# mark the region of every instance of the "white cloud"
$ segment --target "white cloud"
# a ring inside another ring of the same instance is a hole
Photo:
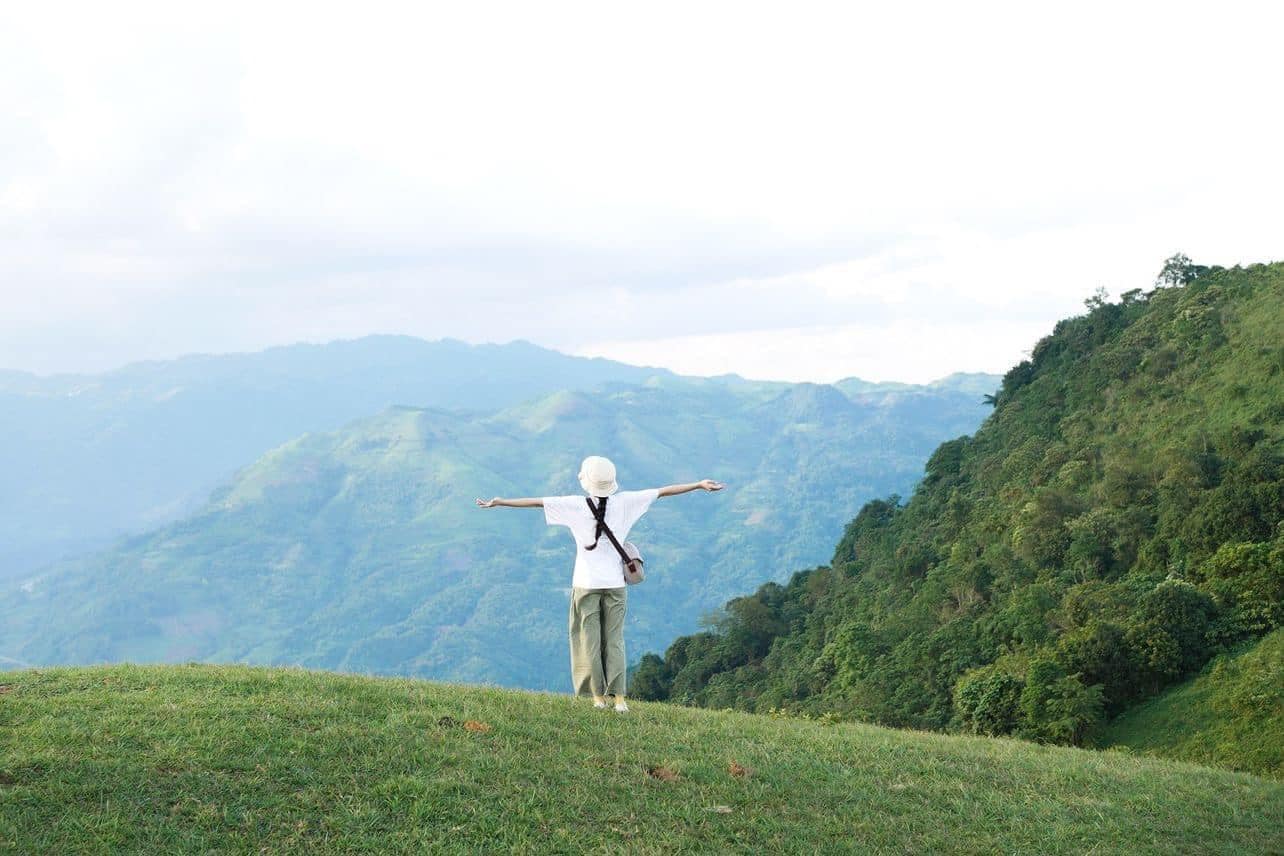
[[[41,370],[98,368],[131,359],[386,331],[481,340],[524,338],[569,350],[629,352],[658,364],[682,341],[741,335],[735,371],[756,373],[750,356],[805,329],[860,326],[947,338],[949,325],[997,324],[985,341],[958,333],[958,351],[903,347],[859,356],[837,335],[805,336],[816,355],[788,370],[803,375],[852,359],[872,378],[897,375],[905,352],[938,353],[941,375],[958,362],[1008,361],[1029,322],[1048,327],[1100,283],[1115,290],[1147,284],[1161,260],[1179,248],[1201,261],[1230,264],[1279,256],[1282,221],[1276,37],[1282,14],[1266,4],[1080,4],[1066,10],[1027,4],[694,4],[617,7],[601,4],[364,4],[359,11],[262,3],[190,9],[163,5],[35,5],[7,19],[0,44],[0,365]]]
[[[884,324],[855,323],[626,342],[584,347],[579,353],[586,356],[602,356],[642,365],[660,365],[685,374],[714,374],[733,373],[760,380],[832,382],[853,376],[875,381],[889,380],[924,383],[956,371],[995,371],[1010,364],[1011,354],[1031,345],[1046,331],[1039,322],[996,319],[977,322],[923,322],[902,319]]]

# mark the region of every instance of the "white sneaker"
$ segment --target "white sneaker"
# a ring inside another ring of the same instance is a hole
[[[629,712],[629,708],[626,702],[621,701],[614,704],[614,708],[615,712],[620,713],[625,713]]]

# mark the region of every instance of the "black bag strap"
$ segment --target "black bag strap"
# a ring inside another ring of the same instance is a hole
[[[623,547],[605,521],[606,497],[601,497],[601,506],[594,506],[591,498],[586,496],[586,501],[596,522],[595,539],[594,544],[586,546],[585,550],[592,550],[596,548],[601,535],[604,532],[619,553],[623,562],[627,565],[630,559]]]

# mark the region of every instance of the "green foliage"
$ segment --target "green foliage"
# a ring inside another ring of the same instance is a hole
[[[1053,487],[1046,487],[1037,490],[1030,501],[1022,508],[1012,533],[1012,543],[1018,555],[1037,566],[1048,567],[1061,564],[1071,540],[1071,534],[1067,523],[1082,510],[1073,494]]]
[[[1157,687],[1187,675],[1205,661],[1210,653],[1207,638],[1211,619],[1215,608],[1211,598],[1191,584],[1177,580],[1165,580],[1142,598],[1133,625],[1127,632],[1127,640],[1149,682]]]
[[[672,678],[663,659],[653,653],[646,653],[628,676],[628,686],[630,694],[636,698],[646,699],[667,698],[671,690]]]
[[[1032,663],[1026,675],[1017,705],[1019,733],[1033,740],[1079,745],[1089,732],[1101,724],[1103,708],[1103,695],[1100,686],[1085,687],[1077,676],[1067,675],[1057,663],[1049,659],[1038,659]]]
[[[1123,628],[1107,621],[1094,620],[1088,626],[1063,633],[1057,641],[1054,651],[1055,660],[1067,673],[1077,675],[1084,685],[1101,687],[1104,700],[1109,700],[1108,714],[1116,714],[1135,698],[1138,691],[1139,665]]]
[[[1132,709],[1109,724],[1096,742],[1102,747],[1126,747],[1135,751],[1184,759],[1284,779],[1284,629],[1277,629],[1265,638],[1245,644],[1214,659],[1201,674]]]
[[[1226,647],[1279,627],[1283,608],[1281,522],[1284,517],[1284,371],[1277,331],[1284,329],[1284,263],[1231,269],[1203,268],[1178,260],[1164,289],[1127,292],[1118,304],[1094,299],[1087,314],[1061,321],[1003,381],[994,411],[975,435],[946,442],[932,455],[913,498],[872,501],[846,526],[819,595],[792,581],[771,607],[790,629],[772,636],[767,654],[741,657],[711,641],[720,661],[698,656],[670,669],[686,703],[708,704],[717,686],[719,703],[754,710],[782,707],[916,727],[1021,734],[1045,741],[1082,742],[1098,724],[1191,675]]]
[[[1156,286],[1182,286],[1209,272],[1212,268],[1193,264],[1190,258],[1180,252],[1166,260],[1156,280]]]
[[[963,730],[970,733],[994,736],[1010,734],[1016,730],[1020,714],[1019,706],[1025,685],[1021,679],[996,669],[992,665],[969,672],[956,684],[954,696],[955,707]]]
[[[1269,853],[1284,845],[1284,787],[1278,782],[1176,762],[984,739],[902,732],[825,717],[765,716],[637,703],[626,717],[566,696],[302,671],[203,666],[125,667],[0,672],[0,850],[24,854],[123,853],[442,853],[933,853]]]
[[[1284,537],[1269,543],[1225,543],[1199,568],[1199,576],[1222,606],[1222,617],[1217,628],[1218,640],[1229,643],[1263,634],[1284,625]]]

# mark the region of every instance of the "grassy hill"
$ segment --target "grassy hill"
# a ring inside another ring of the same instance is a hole
[[[1129,290],[1116,302],[1090,297],[1085,314],[1063,320],[1006,374],[993,413],[972,436],[946,442],[933,453],[911,500],[872,501],[849,523],[828,567],[799,572],[784,586],[767,583],[754,594],[731,601],[719,627],[674,641],[663,657],[644,656],[633,685],[647,696],[719,708],[804,710],[908,727],[1023,735],[1034,740],[1079,743],[1106,721],[1198,672],[1209,659],[1284,626],[1284,289],[1284,264],[1205,269],[1174,258],[1153,291]],[[1280,743],[1279,731],[1261,738]]]
[[[121,667],[0,672],[0,849],[26,853],[187,852],[384,852],[1085,853],[1264,853],[1284,850],[1284,784],[1177,762],[1039,746],[1010,740],[940,735],[641,703],[625,718],[569,697],[295,671],[207,666]]]
[[[1102,746],[1126,748],[1144,753],[1172,757],[1284,779],[1284,746],[1278,738],[1284,734],[1284,630],[1279,630],[1242,650],[1217,657],[1198,676],[1129,711],[1109,724],[1096,743]]]
[[[826,558],[834,534],[865,499],[912,486],[931,447],[974,427],[986,411],[976,393],[942,386],[843,392],[832,386],[656,376],[641,384],[615,384],[588,391],[561,390],[490,414],[397,406],[330,432],[309,433],[273,450],[241,471],[194,514],[102,553],[58,565],[20,586],[0,587],[0,661],[15,664],[212,661],[313,667],[555,689],[567,687],[565,615],[573,551],[565,530],[548,528],[539,510],[478,510],[474,497],[579,493],[576,472],[584,454],[607,453],[616,461],[625,489],[715,477],[730,484],[725,493],[662,500],[636,530],[648,557],[649,582],[631,594],[627,638],[636,651],[665,644],[729,596]]]

